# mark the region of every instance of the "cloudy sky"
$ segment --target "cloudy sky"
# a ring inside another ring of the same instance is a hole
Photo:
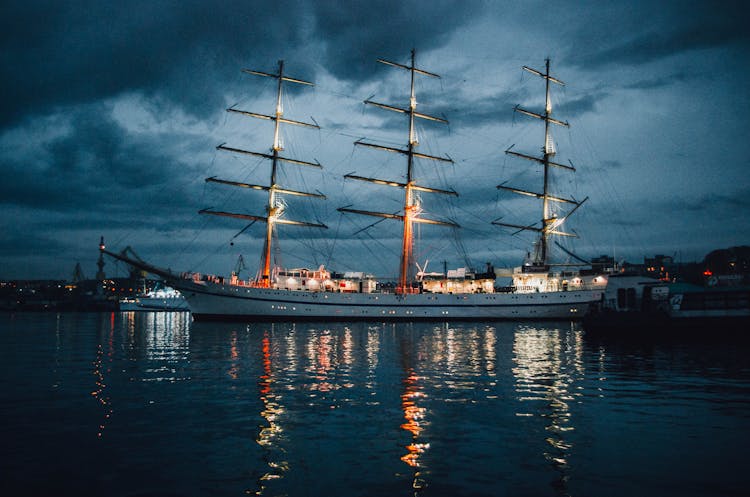
[[[554,116],[571,124],[553,129],[560,162],[574,164],[578,172],[555,171],[555,193],[587,201],[565,227],[581,236],[564,246],[583,257],[608,254],[634,261],[654,252],[675,255],[683,261],[699,260],[711,249],[750,243],[747,214],[750,204],[748,117],[749,35],[742,2],[626,1],[290,1],[4,1],[0,24],[0,278],[71,278],[77,261],[93,277],[100,235],[114,251],[130,245],[142,258],[172,269],[229,274],[241,253],[253,273],[259,260],[263,225],[197,214],[203,207],[263,215],[264,194],[204,182],[210,176],[253,183],[268,183],[268,162],[216,150],[218,144],[267,152],[273,136],[271,123],[224,111],[229,107],[268,114],[274,110],[274,81],[242,73],[244,67],[273,73],[282,58],[288,75],[315,82],[315,87],[286,88],[285,117],[320,123],[320,131],[289,126],[284,129],[285,155],[323,163],[323,171],[283,165],[279,181],[288,187],[326,193],[326,202],[288,197],[287,217],[327,224],[328,230],[281,227],[279,261],[291,267],[325,264],[340,270],[366,270],[385,277],[397,273],[398,223],[337,212],[341,206],[397,213],[402,202],[396,189],[341,179],[345,173],[402,181],[406,168],[402,156],[352,145],[359,138],[398,148],[407,142],[404,116],[362,104],[365,98],[401,107],[408,103],[408,73],[376,62],[380,58],[408,64],[410,49],[416,49],[418,65],[442,78],[417,78],[419,111],[448,118],[450,125],[419,122],[420,151],[453,158],[452,165],[421,160],[416,169],[421,185],[456,189],[457,199],[426,193],[420,198],[426,217],[454,220],[460,230],[428,226],[419,230],[418,260],[438,270],[445,259],[450,266],[517,265],[533,242],[533,236],[492,225],[493,220],[528,226],[540,220],[540,206],[533,200],[495,189],[501,183],[532,190],[541,190],[541,171],[534,163],[505,155],[507,147],[529,155],[539,153],[543,132],[540,122],[512,111],[516,104],[537,112],[543,109],[543,80],[520,69],[524,64],[541,70],[549,57],[553,74],[567,84],[553,89]],[[109,260],[106,269],[109,275],[125,274],[124,268]]]

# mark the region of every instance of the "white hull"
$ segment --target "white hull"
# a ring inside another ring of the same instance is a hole
[[[169,282],[182,292],[194,317],[198,319],[268,319],[275,320],[298,319],[387,319],[410,320],[426,319],[439,320],[462,319],[581,319],[591,303],[600,300],[603,289],[534,293],[416,294],[315,292],[256,288],[201,281],[182,280]]]

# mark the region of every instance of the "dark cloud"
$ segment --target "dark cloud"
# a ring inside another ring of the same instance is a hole
[[[515,122],[521,122],[533,119],[518,114],[513,110],[518,106],[533,112],[543,113],[544,97],[544,87],[540,85],[536,94],[531,94],[529,88],[525,86],[512,87],[503,89],[492,95],[476,99],[471,97],[456,99],[454,93],[449,94],[454,99],[449,102],[445,102],[445,93],[439,98],[434,99],[439,103],[434,114],[440,116],[448,116],[453,127],[493,125]],[[563,99],[562,104],[554,108],[554,116],[564,120],[577,117],[585,113],[596,111],[598,103],[608,98],[610,93],[600,90],[594,90],[571,99]]]
[[[610,225],[617,227],[642,228],[644,225],[643,220],[637,219],[633,219],[627,218],[629,219],[619,218],[615,217],[610,219]]]
[[[4,204],[56,211],[93,212],[104,206],[115,209],[127,210],[137,206],[159,204],[162,196],[158,193],[167,190],[163,197],[173,201],[185,200],[180,187],[185,178],[175,173],[184,171],[185,165],[177,161],[170,151],[165,151],[165,142],[187,140],[183,137],[158,135],[139,136],[130,134],[112,118],[109,109],[101,105],[91,105],[70,110],[58,123],[63,132],[46,142],[40,141],[33,146],[32,153],[15,154],[11,149],[0,153],[5,181],[0,182],[0,203]],[[25,139],[30,142],[39,138],[30,133]]]
[[[104,2],[89,0],[62,2],[45,1],[5,2],[0,41],[0,124],[8,124],[24,114],[47,113],[55,107],[106,98],[123,92],[140,91],[158,94],[201,115],[214,110],[220,98],[215,78],[230,81],[230,75],[245,63],[266,60],[267,47],[280,46],[284,52],[291,46],[299,45],[307,23],[305,2],[290,0],[271,2],[228,1],[218,4],[199,0]],[[280,15],[288,12],[300,12],[296,16]]]
[[[632,5],[644,20],[640,26],[632,26],[635,28],[629,36],[616,28],[608,32],[601,30],[607,28],[609,23],[601,22],[580,38],[589,40],[589,44],[574,47],[582,52],[571,58],[579,65],[592,69],[615,65],[640,65],[664,59],[673,56],[693,51],[738,45],[746,47],[750,41],[750,32],[746,28],[745,14],[746,6],[742,1],[727,1],[718,3],[700,2],[689,4],[682,2],[655,3],[651,5]],[[638,17],[629,17],[628,21],[632,23]]]
[[[356,0],[344,2],[332,1],[313,2],[316,26],[320,36],[324,39],[326,69],[343,80],[368,80],[382,75],[386,66],[372,63],[375,59],[382,58],[401,63],[408,63],[409,49],[426,50],[436,48],[447,42],[456,29],[482,13],[480,9],[469,9],[461,0],[435,0],[426,4],[417,0]]]
[[[338,2],[296,0],[207,2],[202,0],[107,2],[83,0],[65,1],[4,2],[0,31],[0,204],[11,216],[1,224],[0,250],[21,262],[24,253],[67,257],[96,243],[101,232],[118,245],[136,245],[144,258],[176,267],[175,253],[219,252],[221,271],[238,252],[228,243],[246,224],[241,221],[196,215],[199,208],[232,204],[236,211],[262,214],[263,202],[257,191],[227,200],[228,191],[206,187],[203,177],[228,172],[227,179],[266,183],[265,162],[218,158],[212,151],[218,142],[256,151],[268,150],[268,121],[258,133],[244,121],[235,126],[220,110],[233,102],[252,111],[271,113],[273,82],[240,73],[243,67],[275,72],[277,59],[284,59],[292,76],[324,83],[305,96],[304,112],[290,104],[289,118],[307,120],[307,108],[325,128],[315,136],[286,134],[289,156],[321,160],[325,167],[321,177],[282,168],[285,187],[323,191],[330,199],[317,207],[289,198],[289,216],[326,223],[332,228],[320,235],[288,228],[280,236],[297,244],[323,244],[298,253],[319,256],[332,246],[345,247],[344,257],[357,258],[351,234],[373,221],[335,212],[341,205],[392,212],[402,209],[403,191],[341,180],[346,172],[401,181],[406,170],[402,155],[351,146],[356,137],[401,148],[409,125],[401,114],[360,105],[365,98],[397,106],[408,106],[408,73],[376,62],[377,57],[408,64],[410,48],[416,48],[418,65],[445,76],[440,80],[419,77],[419,111],[449,119],[450,127],[420,120],[420,152],[454,158],[456,165],[441,167],[418,159],[416,176],[423,185],[457,189],[459,201],[424,194],[425,207],[433,218],[453,218],[463,226],[470,252],[487,253],[486,245],[522,244],[489,222],[498,217],[522,224],[539,218],[538,204],[494,189],[499,182],[535,191],[542,187],[539,165],[502,154],[512,142],[520,153],[537,154],[544,124],[513,112],[516,104],[537,112],[543,108],[543,83],[518,68],[524,64],[536,65],[549,55],[569,89],[555,92],[555,116],[570,122],[576,132],[567,135],[606,148],[607,161],[586,149],[583,156],[592,173],[615,173],[617,189],[628,192],[628,205],[617,208],[620,219],[648,220],[682,210],[694,215],[706,207],[716,218],[747,209],[750,192],[726,193],[749,152],[738,131],[748,128],[740,76],[747,75],[747,32],[737,3],[627,2],[521,3],[395,0]],[[706,193],[704,160],[691,157],[697,142],[715,143],[722,169]],[[398,251],[399,223],[382,223],[362,236],[376,246]],[[612,212],[587,204],[601,235],[609,242]],[[237,246],[259,251],[260,222],[235,239]],[[425,229],[425,242],[450,244],[443,230]],[[678,181],[684,198],[693,193],[697,201],[677,200],[667,187]],[[580,159],[563,143],[558,160]],[[721,119],[696,123],[715,108]],[[640,66],[659,61],[659,71],[643,71]],[[582,179],[581,190],[601,184]],[[287,86],[292,96],[310,91]],[[46,259],[40,255],[32,263],[43,267]],[[653,226],[645,239],[659,238]],[[624,220],[616,228],[638,227]],[[556,128],[554,138],[567,138]]]
[[[502,92],[493,96],[484,98],[480,101],[469,101],[453,102],[453,105],[447,108],[444,113],[450,117],[451,125],[457,128],[465,126],[480,126],[489,124],[494,125],[500,123],[509,123],[514,121],[517,117],[513,109],[516,107],[521,99],[521,95],[518,91],[512,90]],[[455,106],[458,102],[462,105],[459,107]]]
[[[703,195],[698,198],[694,198],[686,199],[677,203],[679,209],[695,212],[708,212],[721,215],[726,218],[736,217],[744,217],[746,212],[750,209],[750,188],[742,188],[732,192],[713,192]]]
[[[608,92],[591,92],[577,98],[566,101],[555,109],[555,114],[572,118],[577,117],[588,112],[593,112],[597,110],[597,104],[610,96]]]
[[[621,161],[615,160],[603,160],[593,164],[587,166],[587,172],[595,174],[605,173],[609,171],[618,170],[622,169],[624,165]]]
[[[36,233],[29,235],[22,232],[16,233],[10,233],[6,232],[0,239],[0,258],[7,258],[26,257],[30,255],[53,257],[66,248],[66,245],[57,238],[53,236],[46,236]]]
[[[310,76],[316,65],[321,64],[342,79],[370,79],[379,65],[370,62],[383,55],[406,56],[413,45],[426,49],[444,43],[455,28],[470,19],[472,10],[463,8],[461,2],[449,1],[432,2],[428,10],[419,2],[408,1],[306,2],[300,0],[207,2],[203,0],[106,2],[91,0],[6,2],[0,28],[0,125],[6,125],[23,115],[50,112],[54,107],[107,98],[124,92],[141,91],[167,100],[202,118],[221,105],[224,91],[231,82],[235,82],[240,68],[255,65],[267,69],[269,55],[294,59],[296,72]],[[323,40],[324,55],[307,56],[301,46],[315,49]],[[391,35],[395,32],[414,34],[411,42]]]
[[[645,79],[640,80],[626,84],[624,88],[636,90],[648,90],[667,87],[679,82],[684,82],[697,76],[694,74],[690,75],[683,72]]]

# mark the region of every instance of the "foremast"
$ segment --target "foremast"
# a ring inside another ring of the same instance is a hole
[[[381,59],[376,60],[386,65],[410,71],[410,98],[408,107],[402,108],[367,100],[363,103],[407,115],[409,120],[408,135],[408,143],[406,148],[398,148],[388,147],[360,140],[356,141],[355,145],[369,147],[405,155],[407,159],[405,183],[347,174],[345,178],[369,182],[404,189],[403,214],[376,212],[339,207],[339,211],[399,220],[403,222],[402,243],[398,284],[395,292],[403,294],[413,292],[410,286],[413,263],[413,224],[418,223],[457,227],[455,223],[430,219],[421,217],[420,203],[414,192],[427,192],[458,196],[455,191],[427,187],[417,184],[414,174],[414,158],[431,160],[446,163],[453,163],[452,159],[419,153],[416,149],[419,144],[415,126],[416,118],[448,124],[445,119],[417,112],[417,102],[415,88],[415,78],[417,74],[440,79],[439,75],[417,68],[415,50],[411,50],[411,65],[405,65]]]
[[[550,61],[548,57],[545,61],[545,73],[524,65],[521,69],[545,79],[545,108],[543,114],[533,112],[516,106],[514,110],[519,113],[544,121],[544,144],[542,148],[542,157],[528,155],[511,150],[512,146],[504,152],[510,155],[523,158],[543,165],[543,191],[540,193],[507,186],[503,184],[498,185],[497,189],[507,190],[518,194],[535,197],[542,200],[542,212],[541,227],[510,224],[497,221],[492,222],[496,225],[515,228],[521,231],[527,230],[539,232],[538,248],[532,260],[532,266],[540,269],[548,267],[549,261],[549,238],[554,235],[559,236],[576,237],[577,235],[558,230],[565,220],[577,210],[589,197],[580,202],[575,200],[551,195],[549,186],[550,180],[550,168],[559,168],[575,172],[575,167],[552,161],[556,152],[550,128],[550,124],[569,127],[568,122],[559,120],[552,117],[552,107],[550,89],[550,82],[563,86],[566,84],[550,75]],[[552,213],[551,203],[562,203],[574,205],[573,209],[561,218]]]
[[[277,174],[281,163],[318,168],[323,167],[317,162],[309,162],[282,156],[280,152],[284,150],[280,132],[281,123],[317,129],[319,125],[284,118],[282,98],[284,82],[313,86],[313,83],[284,75],[284,60],[279,60],[278,65],[278,74],[273,74],[244,68],[243,72],[254,75],[277,79],[276,109],[274,115],[267,115],[231,108],[226,111],[274,122],[274,131],[273,142],[270,153],[255,152],[221,145],[217,146],[218,150],[254,156],[267,159],[271,161],[270,180],[269,185],[258,185],[220,179],[214,177],[206,178],[205,182],[212,182],[231,186],[264,191],[268,192],[268,201],[265,216],[202,209],[200,213],[241,219],[266,223],[265,239],[259,271],[253,284],[257,287],[267,288],[272,286],[272,248],[275,226],[280,224],[321,228],[327,228],[325,224],[291,220],[283,218],[284,206],[279,197],[280,194],[320,198],[325,199],[324,194],[298,191],[282,187],[277,181]]]

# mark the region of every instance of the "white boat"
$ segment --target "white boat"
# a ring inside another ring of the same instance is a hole
[[[179,291],[171,287],[159,285],[153,289],[137,296],[121,298],[119,301],[119,310],[124,312],[139,311],[189,311],[187,301]]]
[[[558,230],[561,224],[581,203],[553,196],[547,190],[547,172],[550,167],[573,168],[553,162],[549,124],[565,124],[551,117],[549,82],[561,83],[549,75],[549,60],[546,73],[524,68],[545,79],[547,106],[543,115],[517,110],[545,122],[545,147],[543,157],[534,157],[511,151],[507,153],[542,163],[545,173],[544,191],[539,194],[503,186],[499,188],[539,197],[543,202],[542,227],[518,226],[496,222],[498,225],[539,232],[536,255],[511,273],[505,274],[490,267],[483,273],[461,268],[439,273],[427,273],[412,259],[414,223],[458,227],[454,222],[431,219],[423,216],[419,194],[426,193],[458,196],[455,191],[434,188],[419,184],[413,169],[415,160],[453,162],[449,158],[428,155],[417,151],[418,144],[414,124],[419,119],[446,123],[445,119],[418,112],[414,81],[417,76],[440,77],[416,67],[414,50],[408,65],[382,60],[377,62],[410,72],[411,81],[408,107],[402,108],[366,100],[367,104],[406,115],[408,119],[408,142],[404,148],[394,148],[358,140],[356,145],[402,154],[406,159],[406,183],[347,174],[346,178],[405,190],[403,210],[396,214],[343,207],[338,211],[399,221],[403,225],[402,248],[398,282],[390,285],[379,282],[374,276],[364,271],[334,272],[323,267],[286,269],[272,265],[272,250],[278,224],[325,229],[325,224],[287,219],[284,215],[285,205],[281,198],[286,195],[325,198],[323,194],[291,190],[278,184],[277,172],[280,167],[322,167],[318,164],[283,156],[278,130],[281,124],[318,128],[313,124],[284,118],[281,104],[283,83],[313,84],[284,74],[284,63],[279,61],[278,73],[244,70],[248,73],[277,80],[276,112],[273,116],[233,109],[228,111],[275,122],[271,153],[254,152],[220,145],[219,150],[265,158],[271,162],[269,185],[256,185],[211,177],[206,181],[234,187],[247,188],[269,192],[265,215],[252,215],[203,209],[200,213],[265,223],[266,234],[260,269],[254,278],[242,280],[234,272],[230,278],[192,273],[175,274],[121,254],[101,250],[114,257],[159,276],[182,293],[195,319],[486,319],[558,319],[581,318],[591,303],[599,300],[606,285],[606,277],[574,271],[554,271],[548,261],[548,239],[553,235],[568,235]],[[568,215],[558,218],[550,213],[550,202],[570,203],[575,205]],[[513,283],[508,287],[495,288],[497,276],[508,276]]]

